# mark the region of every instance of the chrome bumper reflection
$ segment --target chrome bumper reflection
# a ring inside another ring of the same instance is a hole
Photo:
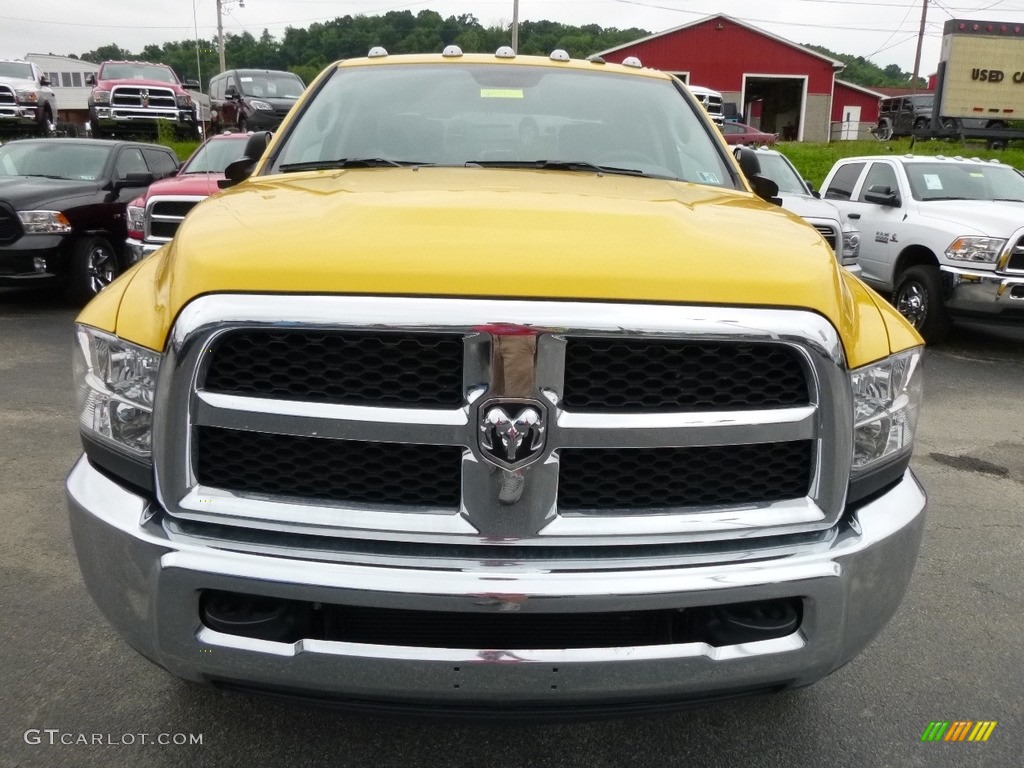
[[[1024,275],[1013,276],[985,271],[978,271],[942,266],[941,270],[949,290],[947,305],[950,310],[956,311],[997,315],[1008,309],[1024,310]]]
[[[298,556],[284,557],[172,540],[149,512],[149,502],[106,478],[82,457],[67,480],[72,534],[87,588],[107,618],[135,648],[176,675],[193,680],[227,680],[259,687],[279,687],[350,698],[433,701],[455,704],[478,702],[556,706],[607,701],[647,701],[663,697],[701,697],[729,691],[814,682],[850,659],[878,633],[897,608],[910,578],[923,530],[925,495],[909,470],[898,485],[860,510],[826,543],[769,559],[653,567],[642,557],[619,561],[613,570],[551,569],[540,563],[456,563],[446,569],[385,562],[331,562]],[[218,633],[202,625],[199,618],[199,592],[211,589],[326,603],[456,611],[481,609],[480,595],[514,594],[523,610],[545,612],[635,610],[698,606],[788,597],[802,598],[805,616],[798,632],[773,640],[720,647],[697,643],[641,647],[534,650],[530,649],[430,648],[312,640],[278,643]]]

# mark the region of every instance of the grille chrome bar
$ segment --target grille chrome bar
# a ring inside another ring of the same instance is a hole
[[[834,524],[843,510],[852,449],[852,397],[841,344],[835,329],[818,314],[802,311],[541,301],[333,296],[278,296],[217,295],[201,297],[184,309],[172,330],[160,376],[153,430],[158,496],[169,513],[183,519],[281,531],[397,541],[580,546],[682,542],[821,531]],[[237,329],[436,333],[460,334],[463,340],[463,408],[397,408],[289,401],[206,392],[202,385],[216,337]],[[717,412],[616,413],[608,411],[573,412],[562,409],[566,340],[582,336],[781,345],[798,360],[810,385],[809,405]],[[203,487],[196,478],[194,438],[198,427],[217,427],[300,437],[463,446],[459,510],[276,497]],[[558,512],[559,450],[612,447],[644,448],[755,444],[804,440],[811,450],[806,497],[704,508],[602,509],[599,515],[586,515],[586,509]],[[480,411],[490,400],[492,325],[512,322],[537,334],[535,397],[538,407],[547,409],[549,430],[543,458],[526,470],[524,496],[510,506],[498,501],[503,476],[485,461],[476,437]]]

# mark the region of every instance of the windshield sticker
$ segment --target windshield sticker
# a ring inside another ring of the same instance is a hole
[[[715,173],[707,171],[699,171],[697,174],[700,181],[707,184],[712,184],[716,185],[720,184],[720,179]]]
[[[943,188],[942,182],[940,178],[937,174],[923,174],[923,178],[927,190],[932,191],[941,191]]]
[[[250,77],[241,77],[241,82],[252,82],[254,78]]]
[[[481,98],[524,99],[523,89],[481,89],[480,94]]]

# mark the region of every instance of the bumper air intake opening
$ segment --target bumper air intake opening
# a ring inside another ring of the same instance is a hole
[[[285,643],[308,639],[408,647],[491,649],[554,649],[650,646],[701,642],[718,647],[787,637],[799,628],[802,618],[802,600],[795,597],[691,608],[591,613],[473,612],[427,611],[324,604],[218,591],[205,591],[200,602],[201,621],[212,630],[226,634]]]

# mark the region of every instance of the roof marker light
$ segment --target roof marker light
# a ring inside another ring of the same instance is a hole
[[[508,59],[512,59],[516,57],[515,51],[509,46],[500,46],[495,53],[496,58]]]
[[[635,68],[642,68],[642,64],[639,58],[634,56],[626,57],[622,62],[624,66]]]
[[[594,64],[605,64],[606,62],[601,56],[594,54],[595,55],[588,56],[586,60],[587,61]]]
[[[566,62],[570,61],[570,57],[568,53],[562,49],[554,49],[548,57],[553,61]]]
[[[372,47],[368,53],[368,58],[376,58],[387,57],[388,53],[386,49],[380,46]]]
[[[457,58],[463,56],[463,51],[459,46],[455,45],[448,45],[443,49],[442,56],[444,57]]]

